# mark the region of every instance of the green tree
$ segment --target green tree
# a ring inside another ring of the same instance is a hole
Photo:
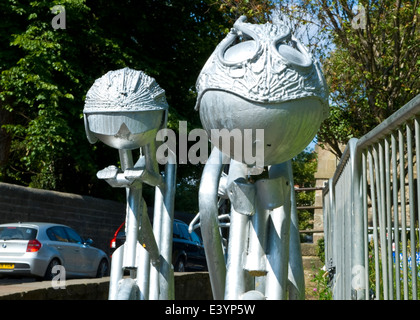
[[[294,184],[300,188],[309,188],[315,186],[315,179],[314,175],[317,170],[317,154],[308,148],[292,159],[292,165],[294,181]],[[302,209],[298,211],[299,229],[304,230],[313,229],[314,209]],[[315,196],[315,191],[300,191],[295,193],[296,201],[298,207],[311,206],[314,204]]]
[[[9,1],[1,4],[10,20],[17,19],[11,34],[6,35],[7,30],[3,30],[2,37],[9,40],[2,43],[2,52],[5,57],[1,66],[0,93],[2,115],[6,115],[1,121],[3,133],[8,143],[2,145],[3,159],[8,159],[3,164],[1,172],[1,181],[12,182],[48,189],[74,191],[82,186],[86,174],[92,175],[93,159],[85,142],[84,131],[81,119],[83,100],[88,83],[93,82],[95,74],[105,72],[106,68],[124,66],[124,54],[119,47],[113,44],[93,26],[94,22],[90,17],[90,10],[83,1],[69,1],[59,2],[66,7],[67,30],[54,30],[51,25],[51,21],[54,16],[51,12],[52,6],[57,3],[46,1],[23,2]],[[107,64],[86,65],[86,60],[103,60]],[[95,44],[102,49],[95,52]]]
[[[271,13],[275,7],[275,3],[271,0],[219,0],[214,2],[214,6],[219,6],[219,11],[222,12],[229,25],[232,26],[235,21],[241,16],[246,15],[250,22],[257,23],[265,23],[271,21]],[[229,28],[225,30],[226,34],[230,28]]]
[[[95,80],[110,70],[126,67],[142,70],[155,78],[161,87],[165,89],[170,108],[169,126],[176,129],[178,120],[188,120],[189,130],[200,125],[198,114],[194,109],[195,101],[195,82],[200,69],[223,36],[220,30],[226,27],[221,13],[206,1],[156,1],[152,0],[136,1],[88,1],[78,0],[54,1],[31,1],[7,0],[0,3],[2,15],[0,34],[1,45],[0,112],[0,181],[115,199],[115,193],[106,183],[96,180],[96,171],[108,165],[118,163],[118,153],[99,143],[93,146],[86,139],[82,117],[85,94]],[[58,4],[65,6],[66,28],[54,30],[51,24],[53,16],[51,8]],[[181,190],[184,181],[191,181],[190,177],[199,177],[200,172],[197,166],[182,165],[178,169]]]
[[[280,6],[279,11],[292,18],[292,21],[310,31],[308,39],[316,56],[320,58],[330,90],[331,116],[323,124],[318,134],[318,140],[328,144],[337,155],[341,156],[340,143],[346,143],[350,138],[364,135],[392,114],[420,92],[420,28],[418,22],[420,15],[419,0],[359,0],[341,0],[337,1],[327,0],[303,1],[288,1],[291,5]]]

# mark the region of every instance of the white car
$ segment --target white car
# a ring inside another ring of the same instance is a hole
[[[66,278],[83,277],[100,277],[109,275],[109,262],[106,254],[102,250],[91,247],[92,241],[91,239],[84,241],[78,233],[69,227],[64,225],[49,223],[31,223],[9,223],[0,225],[0,276],[10,276],[14,275],[25,276],[32,276],[49,280],[54,277],[53,268],[58,265],[64,266]]]

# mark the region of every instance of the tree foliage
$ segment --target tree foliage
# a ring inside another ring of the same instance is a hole
[[[250,22],[257,23],[265,23],[271,21],[271,13],[275,7],[275,3],[271,0],[219,0],[214,2],[214,5],[219,5],[219,11],[222,12],[229,25],[233,25],[238,18],[243,15],[247,17]],[[230,30],[228,29],[224,31],[227,33]]]
[[[418,21],[420,17],[419,1],[415,0],[337,0],[302,0],[292,5],[280,7],[286,15],[294,17],[311,32],[309,39],[315,53],[321,60],[330,90],[331,114],[330,118],[324,122],[318,135],[319,140],[328,144],[337,155],[341,156],[340,143],[346,143],[350,138],[362,136],[388,117],[420,92],[420,29]]]
[[[195,81],[201,68],[223,35],[220,30],[225,27],[221,13],[206,1],[156,1],[152,0],[134,1],[85,1],[81,0],[43,1],[5,0],[0,3],[2,15],[0,33],[0,72],[0,180],[35,187],[112,198],[114,194],[109,186],[97,180],[96,171],[118,161],[118,153],[101,144],[90,145],[86,139],[82,117],[85,94],[95,80],[110,70],[128,67],[144,71],[156,79],[160,86],[165,89],[170,108],[169,127],[176,127],[178,120],[188,120],[191,129],[199,125],[198,113],[194,111],[195,97]],[[66,28],[55,30],[50,23],[54,16],[50,8],[59,4],[65,7]],[[195,167],[184,166],[178,170],[180,177],[199,174]]]
[[[314,151],[307,148],[295,157],[292,160],[292,167],[295,187],[302,188],[309,188],[315,186],[315,174],[317,170],[317,155]],[[298,209],[299,230],[306,230],[313,228],[314,209]],[[315,199],[315,191],[311,190],[307,191],[303,191],[295,192],[296,203],[298,207],[313,206]]]

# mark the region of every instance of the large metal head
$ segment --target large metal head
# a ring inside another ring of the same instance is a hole
[[[126,68],[109,72],[95,81],[87,93],[84,109],[85,128],[89,143],[95,143],[98,139],[110,146],[117,149],[125,149],[132,150],[148,144],[154,140],[157,131],[166,124],[166,114],[168,107],[165,96],[165,91],[159,87],[155,80],[141,71]]]
[[[261,25],[246,23],[246,17],[240,17],[227,36],[217,47],[203,68],[197,80],[198,97],[196,107],[199,111],[202,124],[210,136],[212,129],[253,129],[264,129],[264,164],[269,165],[287,161],[300,152],[312,141],[322,122],[328,115],[328,90],[319,65],[299,42],[292,36],[288,26],[268,23]],[[229,156],[235,159],[234,147],[232,145]],[[255,146],[261,141],[254,141],[253,152],[255,152]],[[251,147],[244,145],[242,149]]]

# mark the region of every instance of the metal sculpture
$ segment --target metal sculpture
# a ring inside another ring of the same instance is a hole
[[[120,158],[121,168],[110,166],[98,172],[97,177],[104,180],[113,187],[126,188],[127,204],[125,229],[126,233],[126,242],[113,253],[110,278],[109,299],[119,299],[123,300],[134,299],[170,299],[174,298],[172,259],[172,236],[176,169],[175,156],[168,151],[173,161],[168,161],[163,177],[159,172],[156,156],[156,135],[159,129],[166,127],[168,105],[166,101],[164,90],[159,87],[155,80],[141,71],[126,68],[109,72],[97,80],[89,90],[86,97],[84,111],[84,118],[87,137],[91,144],[99,140],[113,148],[118,149]],[[155,188],[155,196],[153,228],[148,217],[146,204],[142,196],[143,182]],[[133,162],[133,153],[134,149],[139,149],[139,159]],[[125,269],[130,271],[130,278],[123,278]]]
[[[250,128],[254,135],[251,145],[243,143],[241,147],[234,146],[214,148],[204,168],[199,191],[200,222],[214,299],[286,299],[288,294],[290,299],[304,299],[304,280],[290,159],[303,150],[312,140],[328,112],[327,88],[321,69],[304,47],[292,36],[288,26],[268,23],[261,25],[246,23],[246,17],[241,17],[227,36],[217,47],[206,63],[197,80],[198,98],[196,108],[199,112],[202,124],[210,137],[212,130],[240,131],[243,138]],[[223,225],[220,220],[226,216],[218,216],[219,202],[227,199],[231,202],[228,246],[224,245],[219,226]],[[249,163],[243,161],[245,152],[255,154],[253,162]],[[256,131],[263,129],[264,133],[263,139],[256,139]],[[223,164],[229,164],[227,171]],[[264,170],[264,166],[268,172],[268,178]]]

